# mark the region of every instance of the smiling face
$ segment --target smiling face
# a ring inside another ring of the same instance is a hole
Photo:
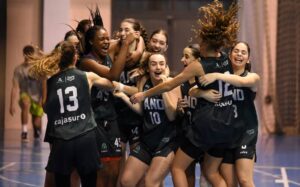
[[[238,69],[245,68],[247,62],[248,64],[249,62],[249,50],[248,46],[244,43],[240,42],[241,43],[236,44],[232,50],[230,54],[230,58],[232,63],[232,65],[234,69]]]
[[[90,42],[92,44],[92,48],[98,55],[102,56],[106,56],[108,54],[108,50],[110,43],[110,39],[108,33],[105,29],[99,29],[95,34],[93,38]]]
[[[188,66],[190,63],[196,59],[193,55],[193,52],[191,48],[186,47],[185,49],[184,47],[183,53],[183,57],[182,55],[181,62],[183,63],[184,67]]]
[[[154,34],[151,38],[149,42],[149,51],[154,52],[164,52],[166,51],[168,46],[167,45],[167,39],[165,35],[163,33],[159,32],[159,33]]]
[[[165,75],[166,69],[167,68],[166,59],[163,54],[154,54],[150,56],[148,63],[148,71],[152,81],[160,81],[161,79],[160,75]]]
[[[125,21],[123,21],[120,26],[119,31],[119,33],[121,40],[125,40],[127,35],[131,33],[135,32],[133,26],[133,24]]]

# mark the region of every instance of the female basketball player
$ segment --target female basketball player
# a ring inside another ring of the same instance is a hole
[[[100,165],[96,141],[95,129],[96,125],[90,104],[89,92],[91,85],[96,84],[104,86],[109,89],[113,89],[112,83],[106,79],[101,78],[93,73],[86,73],[76,69],[75,66],[77,59],[76,49],[74,45],[68,42],[63,42],[60,48],[59,63],[59,71],[47,80],[47,96],[45,106],[45,110],[48,116],[49,135],[52,139],[52,147],[47,166],[47,170],[55,173],[56,186],[70,186],[70,175],[72,170],[76,168],[81,178],[82,186],[96,186],[97,172]],[[40,74],[48,74],[45,68]],[[49,56],[44,57],[49,59]]]
[[[121,136],[117,120],[117,113],[114,104],[114,99],[112,92],[104,90],[94,85],[91,90],[92,106],[97,124],[97,129],[100,133],[98,142],[99,146],[101,161],[104,166],[102,170],[99,170],[98,177],[98,186],[106,186],[104,187],[116,186],[119,173],[120,161],[122,154],[120,140]],[[86,41],[85,54],[81,59],[80,68],[98,73],[108,68],[111,72],[114,65],[117,65],[122,59],[124,64],[125,62],[129,47],[128,40],[132,43],[134,39],[131,34],[125,39],[123,41],[120,47],[119,56],[117,57],[110,57],[108,51],[109,51],[110,43],[109,37],[107,31],[103,27],[97,26],[93,26],[87,32],[85,38]],[[118,74],[122,72],[122,70],[117,72]],[[117,60],[114,62],[111,60],[113,59]],[[92,67],[96,67],[98,69],[93,69]],[[127,48],[127,51],[123,50]]]
[[[145,176],[145,187],[157,187],[162,183],[170,168],[174,155],[173,148],[174,150],[175,127],[172,123],[176,115],[176,102],[179,97],[180,92],[179,87],[171,91],[167,92],[160,95],[146,98],[144,102],[138,105],[131,105],[128,97],[124,94],[120,94],[120,97],[131,107],[140,114],[143,114],[144,120],[143,128],[140,140],[131,152],[125,166],[124,172],[121,179],[121,184],[125,187],[136,186],[139,181]],[[165,76],[165,71],[167,66],[165,57],[161,54],[152,54],[149,58],[148,62],[145,66],[145,71],[148,75],[141,83],[138,88],[141,90],[147,90],[163,81],[170,79]]]
[[[246,127],[241,138],[238,142],[236,148],[227,150],[221,167],[221,171],[227,182],[228,186],[237,186],[234,179],[236,174],[240,186],[245,187],[254,187],[253,174],[254,163],[256,159],[256,146],[258,131],[258,121],[254,103],[257,87],[260,77],[255,73],[251,73],[249,61],[250,53],[250,49],[248,44],[244,42],[239,42],[235,44],[230,53],[230,58],[235,75],[229,75],[216,73],[204,75],[200,80],[202,84],[206,85],[218,79],[239,87],[235,87],[233,96],[235,105],[235,114],[238,115],[238,119],[235,123],[241,123],[240,120],[244,123]],[[196,96],[198,94],[192,94]]]
[[[222,94],[222,98],[215,104],[207,101],[203,99],[199,99],[197,105],[195,115],[193,118],[193,125],[188,132],[188,140],[186,148],[189,152],[189,155],[193,155],[195,159],[203,149],[207,154],[205,155],[204,166],[205,174],[210,183],[215,187],[221,187],[226,186],[224,179],[220,174],[218,169],[221,163],[225,148],[230,146],[238,137],[234,132],[233,122],[234,118],[232,104],[232,87],[222,82],[216,82],[202,89],[216,89]],[[159,94],[172,89],[193,77],[200,77],[206,73],[217,72],[223,73],[228,72],[232,72],[228,57],[220,51],[222,47],[230,46],[235,40],[236,33],[238,29],[238,23],[236,18],[238,8],[236,4],[232,5],[228,10],[224,10],[222,3],[215,1],[200,9],[204,16],[198,22],[200,26],[196,33],[200,40],[201,52],[204,58],[201,58],[201,62],[194,61],[188,66],[177,76],[173,79],[165,82],[145,92],[138,93],[131,97],[131,101],[135,103],[139,102],[152,95]],[[197,84],[201,87],[199,83]]]
[[[196,162],[202,163],[204,155],[203,151],[196,160],[188,156],[185,152],[185,147],[181,145],[186,141],[185,137],[188,126],[192,125],[192,116],[196,106],[197,102],[197,98],[190,96],[189,93],[190,88],[196,85],[194,77],[190,79],[190,80],[182,84],[181,87],[182,98],[178,100],[177,109],[179,116],[182,116],[181,124],[178,124],[179,128],[177,131],[178,141],[179,147],[175,155],[175,158],[172,167],[172,179],[175,186],[184,186],[195,187],[195,168]],[[200,46],[197,44],[193,44],[186,47],[183,51],[183,55],[181,61],[186,68],[194,60],[200,59]],[[207,100],[215,100],[216,103],[220,96],[217,91],[211,90],[201,90],[201,96]],[[207,182],[201,171],[200,182],[201,186],[208,186]],[[195,160],[189,165],[184,165],[190,160]],[[185,161],[188,157],[190,159]]]

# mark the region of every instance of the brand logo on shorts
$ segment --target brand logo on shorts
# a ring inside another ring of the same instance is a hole
[[[166,142],[165,143],[169,142],[170,138],[168,137],[164,137],[162,140],[162,142]]]
[[[241,147],[242,149],[246,149],[247,147],[247,145],[242,145]]]
[[[107,150],[108,152],[107,147],[106,143],[102,143],[101,148],[101,152],[107,152]]]
[[[255,133],[255,130],[254,129],[250,129],[245,132],[249,135],[251,135]]]
[[[132,150],[136,153],[139,153],[141,148],[140,145],[138,145]]]

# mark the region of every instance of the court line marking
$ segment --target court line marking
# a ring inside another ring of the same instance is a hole
[[[5,181],[11,182],[24,185],[26,186],[30,186],[37,187],[39,186],[33,184],[21,182],[22,181],[13,180],[6,177],[2,175],[0,175],[0,179],[4,180]],[[0,170],[1,171],[6,169],[10,167],[14,167],[12,166],[16,165],[16,162],[12,162],[8,164],[1,167]]]
[[[263,175],[269,176],[274,178],[276,179],[280,179],[282,178],[278,175],[273,174],[269,172],[262,171],[260,170],[254,169],[254,172],[259,173]],[[297,182],[292,180],[288,180],[288,182],[295,185],[300,186],[300,183]]]
[[[5,170],[5,169],[13,166],[17,163],[15,162],[10,162],[9,164],[5,165],[0,168],[0,171]]]
[[[255,168],[264,169],[280,169],[284,166],[268,166],[256,165]],[[285,169],[294,170],[300,170],[300,167],[284,167]]]
[[[19,151],[17,150],[14,151],[5,149],[0,149],[1,152],[12,153],[16,154],[29,155],[43,155],[41,156],[45,155],[49,155],[50,151],[50,149],[47,150],[49,150],[48,153],[46,153],[41,150],[42,153],[31,152],[33,151],[31,150],[30,152],[30,150],[27,152],[26,152],[22,150]]]
[[[275,183],[283,183],[284,187],[289,187],[289,182],[286,171],[284,167],[282,167],[281,170],[282,179],[277,179],[276,178]]]
[[[2,179],[2,180],[14,183],[21,184],[26,186],[39,187],[39,185],[36,185],[28,183],[20,182],[22,181],[13,180],[3,176],[4,175],[0,175],[0,179]]]

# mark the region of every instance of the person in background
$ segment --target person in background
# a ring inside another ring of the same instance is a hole
[[[42,81],[35,79],[29,75],[29,70],[31,66],[29,62],[31,57],[37,54],[37,50],[34,46],[30,45],[26,45],[23,49],[24,62],[15,68],[13,77],[11,93],[10,104],[10,113],[13,117],[16,111],[16,102],[19,95],[19,105],[21,109],[21,126],[22,130],[21,137],[22,141],[27,142],[28,140],[28,132],[29,114],[31,114],[32,123],[33,127],[34,134],[34,138],[37,139],[40,137],[41,131],[41,118],[43,115],[43,109],[41,105],[42,99]]]

